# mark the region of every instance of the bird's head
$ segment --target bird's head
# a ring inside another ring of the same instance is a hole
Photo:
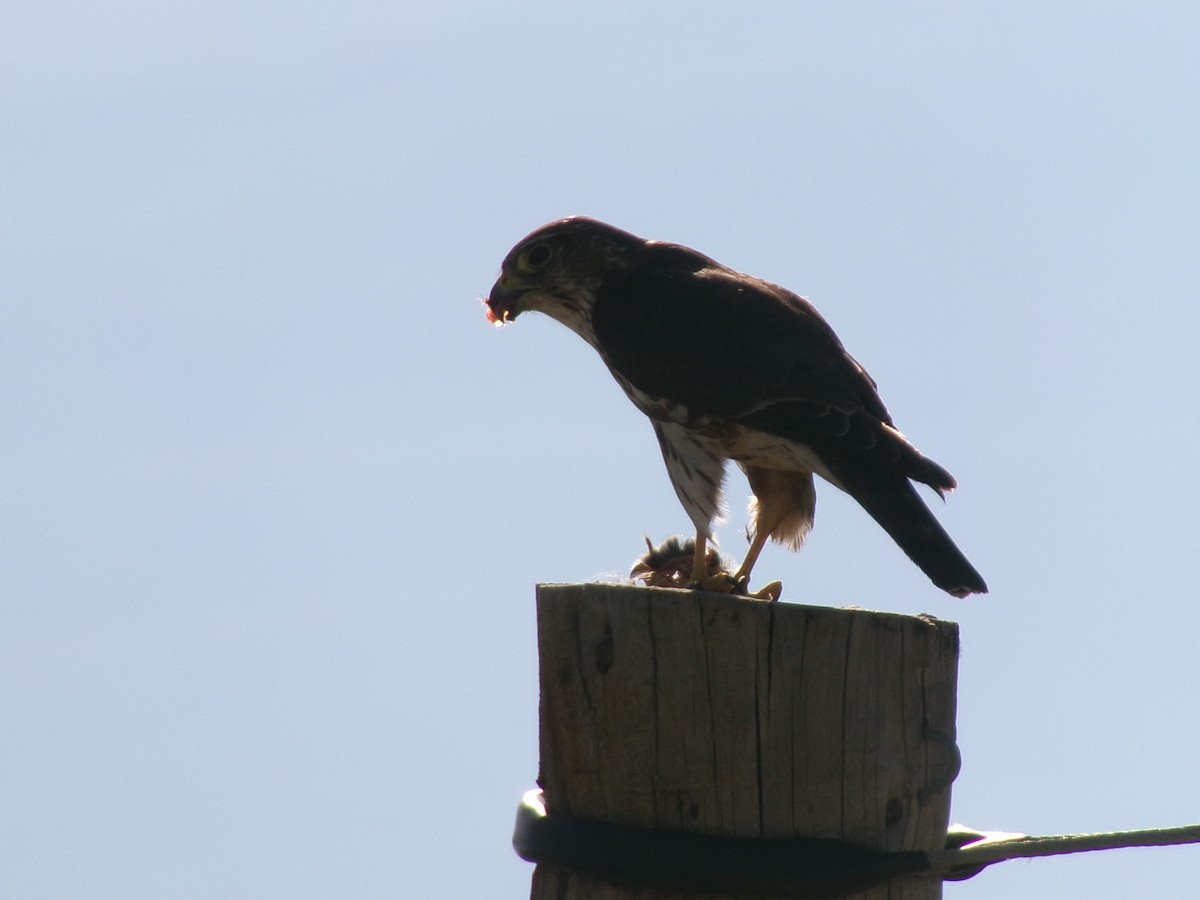
[[[556,319],[591,341],[591,310],[596,289],[605,274],[627,263],[632,252],[646,244],[641,238],[586,217],[572,217],[553,222],[535,231],[516,244],[503,261],[500,274],[485,302],[488,320],[498,325],[514,320],[522,311],[539,311]]]

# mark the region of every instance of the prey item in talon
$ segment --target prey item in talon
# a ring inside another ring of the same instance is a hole
[[[685,588],[691,584],[704,582],[724,572],[728,565],[714,548],[708,548],[704,558],[707,571],[693,578],[695,542],[691,539],[669,538],[656,548],[647,536],[646,540],[647,552],[633,565],[629,579],[640,581],[647,586]]]

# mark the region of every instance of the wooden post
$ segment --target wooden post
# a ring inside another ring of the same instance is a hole
[[[759,601],[707,593],[606,584],[540,585],[537,590],[540,667],[540,781],[548,810],[617,823],[735,836],[834,837],[885,850],[938,850],[944,847],[957,756],[954,749],[958,626],[929,618]],[[668,895],[606,883],[541,864],[534,873],[531,900],[660,900]],[[853,896],[858,900],[926,900],[942,897],[940,880],[909,876]]]

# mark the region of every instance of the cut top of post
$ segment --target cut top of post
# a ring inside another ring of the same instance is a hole
[[[834,837],[882,850],[937,850],[943,848],[949,817],[950,785],[957,770],[955,698],[959,642],[956,624],[925,617],[765,602],[708,593],[604,584],[538,586],[541,709],[541,781],[549,810],[621,824],[745,837]]]

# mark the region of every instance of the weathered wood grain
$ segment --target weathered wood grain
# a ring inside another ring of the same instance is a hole
[[[725,835],[836,837],[887,850],[940,850],[945,838],[953,773],[958,633],[956,624],[921,617],[765,602],[707,593],[603,584],[538,586],[541,777],[548,809],[612,822]],[[539,865],[531,896],[536,900],[661,900],[669,895],[608,884]],[[861,900],[926,900],[942,896],[940,882],[908,877],[855,896]]]

